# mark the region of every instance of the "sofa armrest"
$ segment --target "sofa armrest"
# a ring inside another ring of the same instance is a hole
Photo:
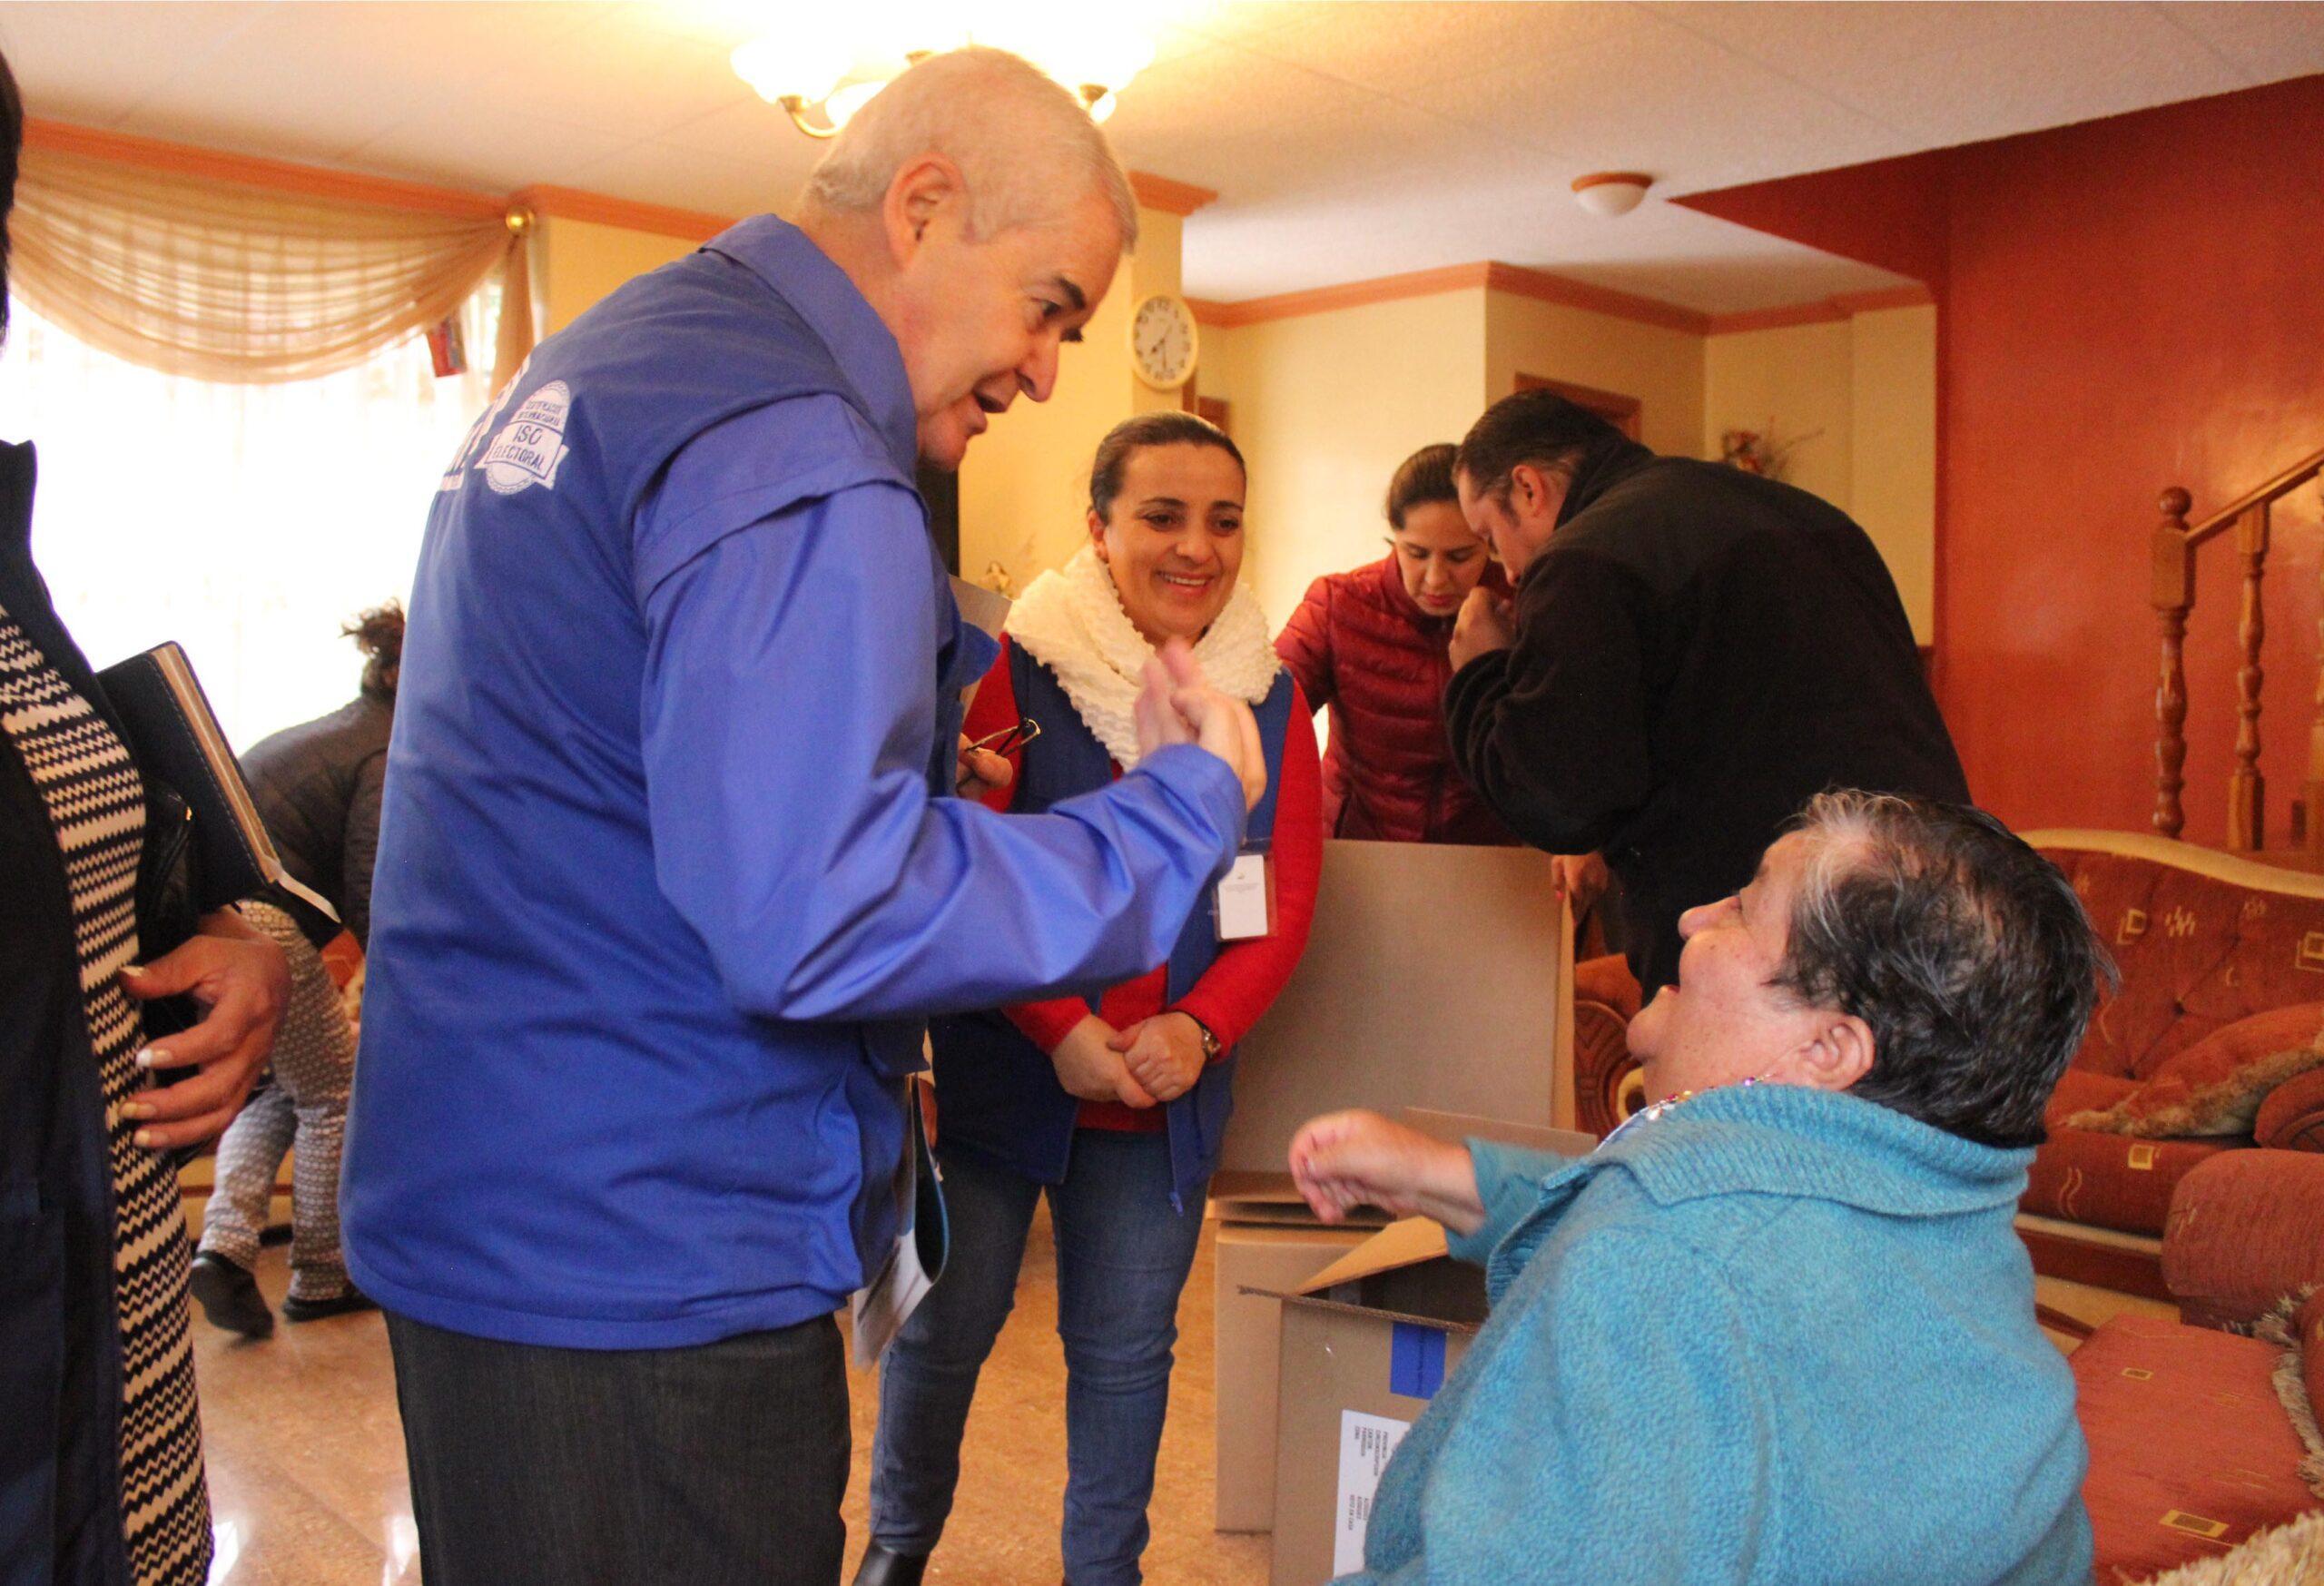
[[[2186,1175],[2173,1195],[2163,1238],[2162,1276],[2188,1323],[2212,1327],[2250,1322],[2292,1291],[2324,1281],[2324,1155],[2259,1148],[2221,1153]]]

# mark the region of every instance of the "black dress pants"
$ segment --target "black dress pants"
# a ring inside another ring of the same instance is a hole
[[[842,1565],[845,1527],[839,1512],[849,1472],[851,1433],[842,1343],[830,1316],[684,1349],[596,1351],[510,1344],[449,1332],[390,1314],[388,1318],[425,1581],[434,1586],[835,1586]]]

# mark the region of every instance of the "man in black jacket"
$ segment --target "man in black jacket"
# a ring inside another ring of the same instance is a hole
[[[1527,842],[1561,855],[1600,850],[1625,890],[1630,965],[1648,996],[1677,978],[1679,914],[1746,885],[1759,854],[1815,793],[1848,786],[1967,803],[1960,763],[1924,675],[1907,618],[1888,572],[1866,533],[1841,511],[1798,489],[1722,466],[1655,455],[1576,404],[1536,389],[1498,402],[1467,434],[1455,463],[1462,506],[1472,529],[1490,537],[1518,586],[1512,601],[1474,592],[1456,625],[1446,714],[1456,763],[1498,816]]]

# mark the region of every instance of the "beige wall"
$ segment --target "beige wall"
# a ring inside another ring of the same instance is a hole
[[[1766,433],[1777,446],[1790,445],[1784,472],[1786,481],[1846,509],[1852,497],[1853,390],[1853,340],[1849,320],[1716,335],[1706,341],[1703,419],[1697,442],[1704,458],[1718,458],[1725,431],[1746,429]]]
[[[1517,375],[1525,374],[1611,391],[1640,400],[1641,440],[1659,453],[1699,456],[1705,384],[1705,337],[1498,291],[1487,293],[1485,401],[1496,400],[1514,391]]]
[[[1644,442],[1663,454],[1716,457],[1725,429],[1774,427],[1777,439],[1803,437],[1787,478],[1855,515],[1886,557],[1918,636],[1927,643],[1933,617],[1935,309],[1926,306],[1866,312],[1843,321],[1702,337],[1499,291],[1470,289],[1229,328],[1204,326],[1197,379],[1201,394],[1230,402],[1232,428],[1251,465],[1250,540],[1245,578],[1278,626],[1315,576],[1369,561],[1381,547],[1380,497],[1395,466],[1420,445],[1459,438],[1486,405],[1512,390],[1521,372],[1638,397]],[[1082,544],[1088,463],[1105,431],[1132,413],[1177,406],[1177,393],[1150,390],[1131,373],[1127,329],[1132,305],[1152,292],[1180,291],[1182,220],[1144,209],[1141,242],[1078,346],[1065,350],[1057,391],[1048,404],[1019,403],[973,445],[961,475],[961,569],[973,579],[998,561],[1019,588]],[[614,288],[698,246],[687,239],[552,216],[542,219],[533,257],[537,320],[545,334],[560,329]]]
[[[1275,627],[1280,627],[1315,576],[1367,563],[1384,553],[1381,501],[1393,468],[1422,445],[1458,439],[1482,409],[1486,385],[1485,292],[1480,288],[1274,320],[1227,330],[1206,327],[1199,379],[1201,394],[1229,401],[1231,428],[1251,468],[1245,579]]]
[[[695,240],[555,216],[544,216],[540,221],[531,256],[537,327],[543,337],[564,328],[585,310],[627,280],[687,255],[700,245]]]
[[[1133,305],[1151,293],[1178,291],[1182,221],[1175,215],[1141,208],[1139,250],[1124,266],[1079,344],[1064,349],[1056,390],[1045,405],[1020,399],[972,444],[960,472],[960,566],[964,576],[981,582],[990,566],[999,562],[1019,592],[1040,572],[1059,566],[1085,541],[1087,474],[1098,443],[1114,425],[1139,411],[1178,407],[1179,395],[1148,389],[1132,372],[1128,328]],[[1202,356],[1207,376],[1207,336]]]
[[[1860,313],[1843,320],[1712,336],[1707,340],[1702,454],[1717,457],[1722,433],[1729,429],[1769,429],[1777,442],[1795,441],[1785,478],[1847,511],[1865,527],[1886,560],[1920,643],[1932,639],[1935,547],[1935,307],[1919,306]]]
[[[1932,643],[1935,577],[1936,308],[1927,305],[1857,314],[1849,322],[1853,335],[1852,483],[1848,509],[1880,547],[1892,571],[1920,643]]]

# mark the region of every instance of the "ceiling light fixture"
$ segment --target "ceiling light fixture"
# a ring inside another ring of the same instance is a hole
[[[974,27],[948,20],[932,5],[884,5],[868,23],[858,11],[818,23],[806,14],[791,15],[782,32],[750,39],[732,53],[734,71],[763,99],[783,109],[803,134],[828,139],[895,76],[930,54],[974,44],[1009,50],[1029,60],[1077,94],[1095,120],[1104,122],[1117,105],[1118,92],[1154,59],[1153,39],[1132,20],[1068,12],[1053,0],[1021,0]],[[876,42],[881,34],[910,44],[901,50]]]
[[[1626,214],[1639,206],[1653,179],[1648,174],[1624,171],[1590,173],[1572,180],[1571,188],[1577,202],[1588,212],[1601,218],[1612,218]]]

